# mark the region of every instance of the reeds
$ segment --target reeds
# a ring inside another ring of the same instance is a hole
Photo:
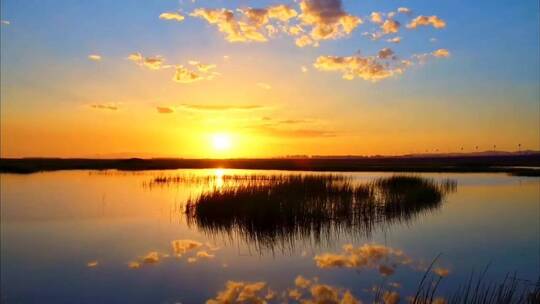
[[[437,295],[437,290],[443,278],[429,273],[437,257],[426,271],[420,282],[414,297],[410,299],[410,304],[430,304],[435,303],[458,304],[532,304],[540,303],[540,279],[536,284],[526,280],[519,279],[514,275],[507,274],[503,280],[498,282],[488,281],[487,276],[489,265],[482,272],[477,275],[472,271],[466,283],[462,285],[455,291],[446,297]]]
[[[258,246],[273,248],[275,244],[292,245],[298,239],[311,239],[318,243],[323,238],[330,239],[331,234],[345,232],[368,237],[375,225],[409,220],[420,213],[438,208],[447,192],[456,190],[456,182],[448,181],[440,183],[417,176],[394,176],[387,178],[382,178],[366,184],[354,185],[349,177],[342,175],[310,174],[306,175],[237,176],[223,177],[224,185],[220,188],[213,188],[188,201],[185,210],[189,225],[194,225],[211,234],[222,233],[239,235],[250,243],[255,242]]]

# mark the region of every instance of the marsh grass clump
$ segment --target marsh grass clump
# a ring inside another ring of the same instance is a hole
[[[226,183],[221,187],[215,187],[188,201],[185,208],[188,224],[196,226],[209,233],[220,233],[237,234],[250,242],[255,242],[260,246],[273,248],[275,244],[293,244],[295,240],[309,238],[318,242],[324,237],[328,239],[334,233],[348,232],[364,236],[369,235],[375,225],[389,223],[396,221],[409,220],[420,212],[435,209],[439,207],[445,194],[455,190],[455,182],[440,183],[416,176],[394,176],[387,178],[381,178],[366,184],[354,184],[350,178],[342,175],[276,175],[266,179],[255,176],[231,183]]]

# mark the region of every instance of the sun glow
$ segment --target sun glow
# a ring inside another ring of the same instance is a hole
[[[213,148],[217,151],[226,151],[230,149],[232,144],[230,136],[226,134],[216,134],[212,136],[212,144]]]

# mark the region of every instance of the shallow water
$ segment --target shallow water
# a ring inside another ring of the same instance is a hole
[[[189,222],[184,212],[186,202],[204,191],[224,186],[223,176],[242,174],[299,174],[275,171],[211,170],[177,170],[173,171],[123,172],[68,171],[23,175],[1,174],[1,300],[20,303],[36,302],[77,303],[115,302],[146,303],[200,303],[216,297],[222,291],[245,291],[245,297],[256,294],[280,302],[286,297],[293,302],[293,298],[305,299],[312,296],[310,288],[323,283],[341,296],[348,291],[366,303],[372,300],[374,285],[395,291],[404,299],[413,294],[428,265],[437,255],[441,254],[435,265],[436,273],[444,275],[438,292],[442,297],[465,282],[472,270],[481,271],[489,264],[488,278],[496,281],[511,272],[520,279],[536,282],[540,269],[540,179],[494,174],[416,174],[435,181],[452,180],[457,183],[456,189],[444,196],[439,206],[415,213],[410,219],[375,223],[369,233],[356,233],[357,228],[333,230],[320,240],[300,234],[291,241],[273,240],[270,246],[263,246],[260,238],[246,238],[242,231],[233,229],[228,232],[206,229],[196,222]],[[213,176],[211,184],[186,182],[157,185],[151,183],[157,176]],[[391,177],[392,173],[335,173],[352,177],[355,184],[362,184],[383,177]]]

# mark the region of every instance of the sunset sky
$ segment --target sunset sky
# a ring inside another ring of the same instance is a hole
[[[263,157],[296,154],[323,155],[362,155],[437,152],[468,152],[497,149],[503,150],[540,149],[539,1],[448,0],[442,1],[350,0],[245,1],[103,0],[84,1],[66,0],[1,0],[1,157],[47,156],[76,157],[153,156],[196,157]]]

